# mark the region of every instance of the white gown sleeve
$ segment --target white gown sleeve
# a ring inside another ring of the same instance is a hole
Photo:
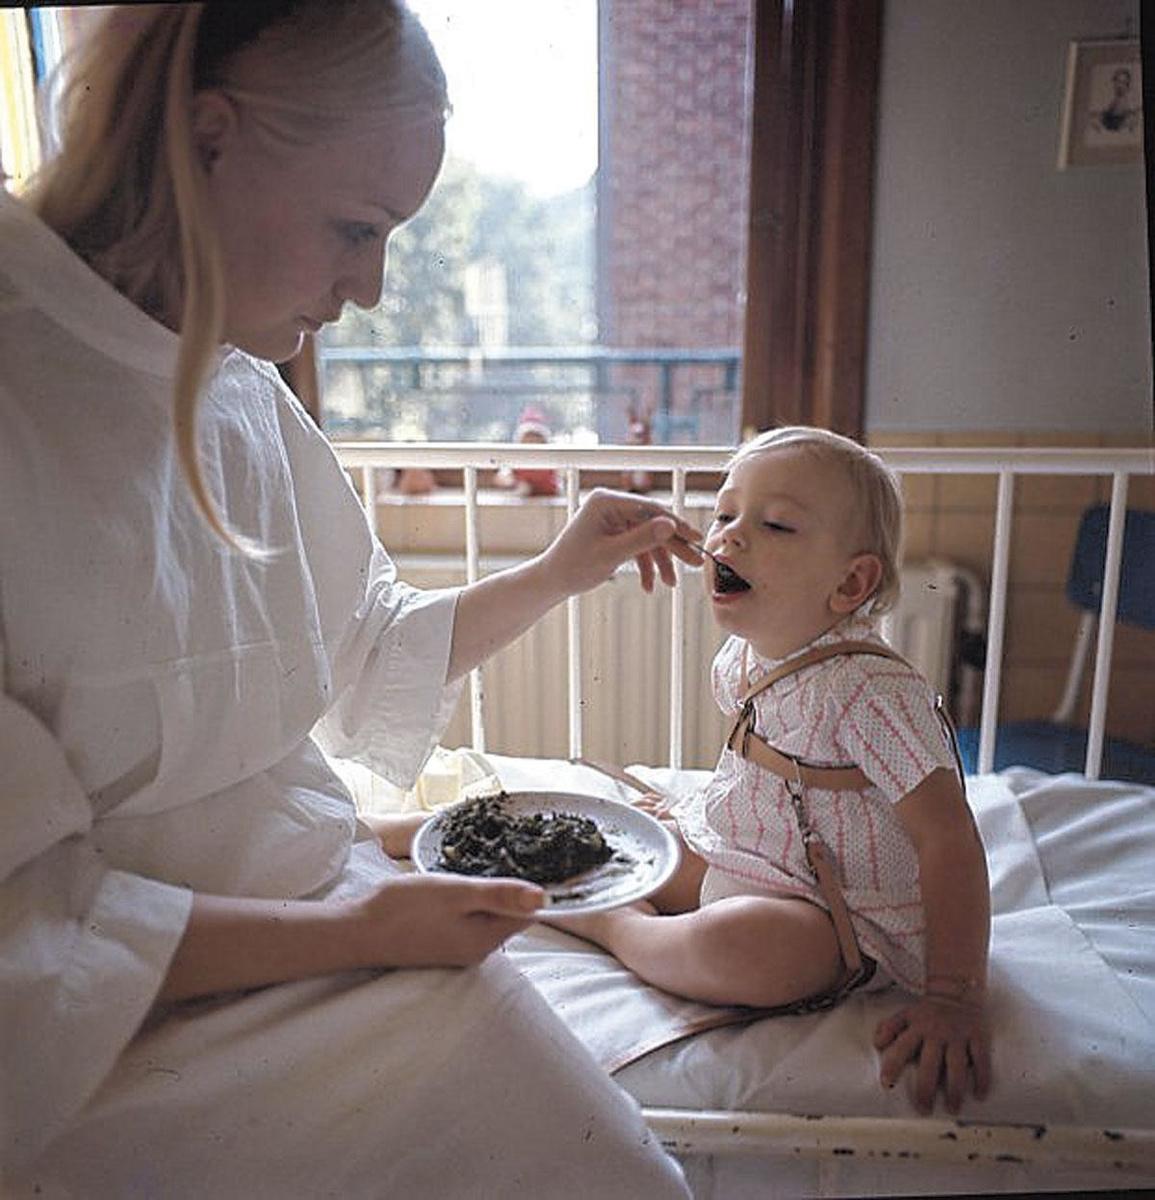
[[[445,684],[458,590],[422,591],[396,581],[395,566],[374,539],[369,561],[368,578],[364,601],[349,624],[333,662],[334,703],[317,725],[316,738],[327,752],[364,763],[400,788],[412,786],[452,715],[464,681]]]
[[[332,701],[314,733],[326,752],[360,761],[399,787],[411,787],[452,716],[464,682],[446,683],[458,589],[421,590],[398,581],[396,567],[372,532],[356,493],[330,446],[290,392],[282,388],[281,427],[291,466],[299,527],[329,653],[332,676]]]
[[[58,743],[26,708],[0,693],[0,1162],[15,1165],[32,1159],[88,1102],[140,1025],[152,1004],[187,921],[191,892],[105,867],[88,839],[92,810]]]

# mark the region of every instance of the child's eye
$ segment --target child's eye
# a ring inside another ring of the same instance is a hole
[[[343,240],[353,247],[358,248],[374,240],[380,236],[380,231],[372,224],[354,221],[338,221],[336,227]]]
[[[724,524],[733,519],[731,514],[719,511],[714,514],[712,519],[714,524]]]
[[[776,532],[791,533],[796,532],[793,528],[780,522],[774,521],[765,521],[763,523],[766,528]]]

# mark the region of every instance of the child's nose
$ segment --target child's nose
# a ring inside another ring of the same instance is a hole
[[[740,547],[744,546],[746,541],[746,534],[741,520],[739,519],[726,525],[722,531],[723,544],[731,544]]]

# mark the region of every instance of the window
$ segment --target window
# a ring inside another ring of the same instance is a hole
[[[318,349],[323,425],[332,436],[399,440],[508,440],[524,416],[545,424],[558,441],[623,442],[632,433],[662,443],[729,443],[738,433],[740,356],[744,314],[751,15],[750,0],[550,0],[491,0],[412,0],[444,60],[454,111],[447,128],[448,160],[427,207],[394,238],[383,300],[373,313],[350,312],[322,336]]]

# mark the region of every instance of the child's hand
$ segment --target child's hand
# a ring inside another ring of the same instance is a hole
[[[632,801],[632,805],[658,820],[668,824],[676,824],[673,815],[673,811],[676,805],[676,798],[651,792],[645,792]]]
[[[936,1093],[941,1087],[950,1113],[959,1112],[970,1076],[976,1100],[985,1098],[990,1086],[990,1037],[982,1001],[964,1002],[944,998],[925,996],[878,1023],[874,1036],[874,1045],[881,1053],[880,1083],[891,1088],[909,1063],[916,1063],[915,1102],[920,1113],[932,1112]]]

